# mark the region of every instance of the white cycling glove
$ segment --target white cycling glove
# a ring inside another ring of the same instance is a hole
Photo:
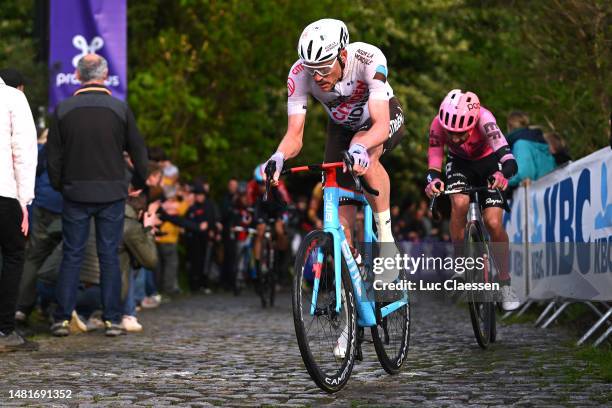
[[[364,168],[368,169],[370,161],[369,155],[365,146],[361,144],[358,143],[351,145],[348,151],[354,159],[354,164],[360,165]]]
[[[268,163],[272,161],[275,162],[276,168],[274,175],[274,181],[278,181],[280,176],[280,174],[283,168],[284,160],[284,155],[282,152],[276,151],[278,152],[274,153],[266,163],[266,168],[268,164]]]

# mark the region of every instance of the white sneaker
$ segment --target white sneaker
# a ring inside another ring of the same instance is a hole
[[[135,316],[132,316],[124,315],[122,319],[122,321],[121,325],[126,332],[141,332],[143,329],[142,325],[140,324]]]
[[[25,323],[27,320],[27,315],[23,312],[19,310],[18,309],[15,313],[15,318],[16,322],[23,323]]]
[[[141,305],[143,309],[150,309],[159,307],[160,303],[160,300],[157,300],[156,296],[152,296],[150,297],[146,297],[141,301]]]
[[[334,348],[333,353],[335,357],[339,359],[343,359],[345,356],[347,350],[348,338],[348,323],[344,328],[339,338],[338,338],[336,346]]]
[[[105,324],[104,323],[101,319],[97,317],[92,316],[87,320],[86,324],[87,330],[90,331],[100,330],[105,328]]]
[[[501,287],[502,307],[505,311],[511,311],[516,310],[520,306],[520,302],[518,297],[513,287],[509,285],[504,285]]]

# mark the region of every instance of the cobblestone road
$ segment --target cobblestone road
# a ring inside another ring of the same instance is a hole
[[[390,406],[610,406],[611,386],[588,376],[568,382],[565,372],[583,367],[585,363],[568,357],[568,342],[571,338],[557,329],[545,331],[526,325],[507,325],[499,329],[499,342],[488,351],[479,350],[472,335],[467,310],[430,300],[416,300],[413,311],[413,327],[410,352],[405,370],[398,376],[389,376],[379,367],[372,344],[364,344],[364,362],[357,362],[347,388],[335,395],[326,395],[314,385],[303,366],[294,335],[289,294],[284,294],[275,310],[260,310],[256,297],[249,295],[237,298],[227,295],[185,298],[164,305],[159,309],[141,313],[145,333],[109,339],[98,333],[73,336],[63,339],[43,338],[38,352],[0,355],[0,406],[144,406],[180,405],[185,406],[359,406],[363,405]],[[9,400],[9,389],[67,389],[72,391],[72,400]]]

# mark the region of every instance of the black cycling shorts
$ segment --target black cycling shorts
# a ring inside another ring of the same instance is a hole
[[[282,205],[273,201],[265,201],[261,198],[256,201],[254,215],[255,224],[266,224],[272,219],[277,220],[282,219],[286,211]]]
[[[445,190],[450,190],[460,188],[467,186],[476,187],[484,186],[488,184],[487,178],[497,171],[501,171],[501,164],[499,164],[497,155],[493,153],[479,160],[466,160],[450,154],[447,159],[446,170],[446,177]],[[499,197],[497,193],[483,192],[479,192],[479,200],[482,208],[496,207],[503,208],[503,202]],[[501,194],[505,197],[503,190]]]
[[[355,130],[349,129],[337,124],[330,120],[327,129],[327,136],[324,160],[326,162],[337,162],[342,161],[341,152],[349,149],[351,140],[357,132],[369,130],[372,126],[372,122],[369,118],[359,129]],[[389,100],[390,126],[389,137],[383,146],[383,154],[391,150],[397,146],[405,134],[404,117],[403,111],[397,99],[394,97]],[[341,169],[337,169],[337,181],[339,186],[349,189],[355,189],[354,182],[351,175],[347,173],[343,173]]]

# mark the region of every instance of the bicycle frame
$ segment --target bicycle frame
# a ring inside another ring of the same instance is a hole
[[[306,166],[289,169],[292,173],[300,171],[310,170],[314,168],[325,170],[325,177],[323,201],[324,209],[324,222],[323,231],[331,234],[333,238],[334,261],[336,293],[336,312],[339,313],[341,308],[341,256],[345,259],[351,280],[356,300],[356,308],[358,317],[357,324],[361,327],[369,327],[377,325],[375,302],[367,299],[365,286],[360,271],[352,254],[342,226],[339,220],[338,211],[341,199],[350,199],[364,204],[364,239],[366,246],[366,267],[371,266],[367,262],[371,262],[370,250],[371,244],[377,240],[372,228],[372,210],[364,194],[342,188],[336,182],[336,168],[342,168],[342,162],[337,163],[327,163],[317,166]],[[315,274],[312,301],[310,309],[310,316],[315,314],[321,272],[320,268],[324,261],[324,253],[317,248],[317,270],[313,267]],[[383,318],[408,303],[408,296],[405,292],[403,298],[381,308],[380,314]]]
[[[482,211],[480,207],[479,193],[487,191],[492,192],[497,192],[503,201],[503,197],[498,189],[492,190],[487,187],[471,187],[462,189],[448,190],[444,191],[440,194],[449,195],[459,193],[469,193],[469,207],[467,215],[467,222],[468,224],[473,222],[478,224],[484,239],[484,243],[489,246],[491,242],[490,234],[485,225],[482,215]],[[495,273],[499,271],[498,263],[490,250],[489,252],[495,269]],[[435,197],[431,201],[430,210],[433,212]]]

